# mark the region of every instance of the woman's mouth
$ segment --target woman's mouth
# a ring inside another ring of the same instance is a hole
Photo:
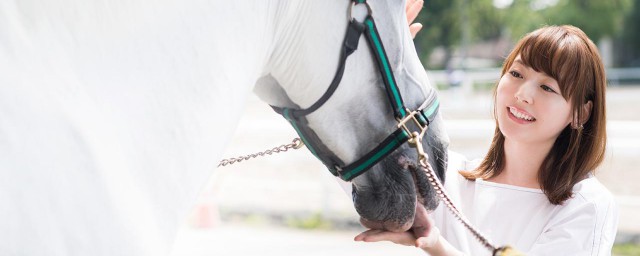
[[[534,122],[537,120],[534,117],[525,111],[519,109],[514,107],[507,107],[509,117],[513,120],[518,123],[525,124]]]

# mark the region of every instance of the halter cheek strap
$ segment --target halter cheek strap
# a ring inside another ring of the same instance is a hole
[[[332,174],[348,182],[363,173],[410,139],[415,137],[414,132],[424,134],[428,126],[434,120],[439,108],[439,102],[436,94],[433,90],[419,109],[411,111],[405,106],[395,80],[392,69],[372,16],[370,7],[365,0],[353,0],[351,6],[362,3],[367,5],[369,13],[362,23],[352,18],[349,23],[341,51],[338,68],[328,89],[317,101],[308,108],[304,109],[281,108],[272,106],[274,110],[288,120],[312,154],[322,161]],[[346,60],[357,48],[361,34],[365,34],[369,47],[372,51],[385,86],[386,95],[392,107],[394,116],[399,123],[396,130],[388,136],[372,150],[351,164],[346,165],[321,141],[317,135],[308,125],[306,116],[312,113],[320,107],[333,95],[341,81],[344,72]]]

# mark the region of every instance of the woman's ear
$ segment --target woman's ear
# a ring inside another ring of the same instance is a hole
[[[579,113],[574,113],[573,116],[573,120],[571,123],[571,128],[580,130],[583,129],[583,125],[588,121],[591,113],[593,103],[591,102],[593,101],[589,101],[585,103],[584,103],[581,110],[582,114],[582,115],[577,114]]]
[[[582,116],[577,118],[581,119],[579,121],[579,125],[577,126],[581,126],[585,124],[589,119],[591,112],[593,103],[591,102],[593,101],[589,101],[582,105]]]

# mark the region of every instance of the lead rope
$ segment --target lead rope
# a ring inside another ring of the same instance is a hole
[[[445,191],[443,186],[428,161],[428,155],[420,150],[419,151],[419,165],[425,172],[430,183],[441,200],[453,214],[474,237],[486,248],[491,251],[493,256],[512,256],[525,255],[508,246],[497,247],[492,244],[487,238],[471,225],[465,217],[458,209],[451,200]],[[417,138],[413,138],[416,147],[422,148],[421,141],[421,136]]]
[[[255,153],[242,156],[235,157],[224,159],[219,162],[218,167],[230,165],[237,163],[254,158],[261,157],[267,155],[278,154],[276,153],[286,152],[291,149],[298,149],[305,145],[300,138],[294,138],[292,142],[288,144],[284,144],[267,150]]]
[[[428,155],[424,154],[420,159],[419,163],[421,168],[425,171],[429,181],[432,186],[441,200],[453,214],[465,227],[467,229],[471,232],[473,236],[477,238],[481,244],[492,252],[496,250],[496,247],[483,235],[473,227],[457,208],[446,193],[441,182],[440,182],[428,161]]]
[[[409,146],[415,148],[418,156],[418,161],[419,167],[412,165],[409,166],[414,170],[421,167],[425,172],[428,180],[431,185],[440,199],[453,214],[476,239],[495,256],[522,256],[522,254],[508,246],[498,247],[494,246],[489,240],[470,224],[468,220],[464,216],[457,208],[446,193],[442,184],[428,161],[430,157],[425,152],[422,143],[422,139],[426,133],[429,125],[423,125],[416,117],[418,111],[414,111],[402,119],[398,119],[398,123],[397,127],[406,130],[406,132],[410,134],[410,138],[408,140]],[[420,131],[415,131],[411,132],[407,126],[412,120]]]

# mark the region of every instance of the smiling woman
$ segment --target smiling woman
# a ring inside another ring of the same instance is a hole
[[[497,120],[496,140],[489,152],[497,152],[496,159],[486,158],[480,168],[481,178],[498,178],[503,170],[505,161],[498,159],[522,147],[540,146],[539,154],[532,154],[520,160],[539,158],[527,170],[532,170],[528,175],[535,177],[532,187],[543,189],[552,204],[560,204],[571,196],[572,187],[602,162],[606,145],[605,98],[606,81],[603,66],[596,48],[581,30],[570,26],[542,28],[530,34],[519,43],[505,62],[500,80],[496,90],[495,112]],[[500,140],[504,140],[504,151],[497,148]],[[533,118],[531,121],[516,117],[513,113],[521,117],[525,116]]]
[[[497,244],[509,244],[528,255],[610,255],[617,228],[618,210],[611,194],[592,174],[602,161],[606,145],[605,100],[606,79],[602,62],[596,47],[580,29],[572,26],[548,26],[532,32],[521,39],[504,63],[501,77],[495,92],[494,112],[497,125],[491,147],[483,160],[471,162],[455,155],[451,156],[445,185],[452,199],[475,226]],[[461,253],[472,255],[491,254],[462,228],[457,219],[440,206],[431,216],[435,220],[421,219],[431,231],[426,237],[416,237],[409,233],[398,234],[376,231],[368,231],[358,236],[356,240],[372,241],[389,240],[402,244],[419,246],[432,255],[454,255]]]

